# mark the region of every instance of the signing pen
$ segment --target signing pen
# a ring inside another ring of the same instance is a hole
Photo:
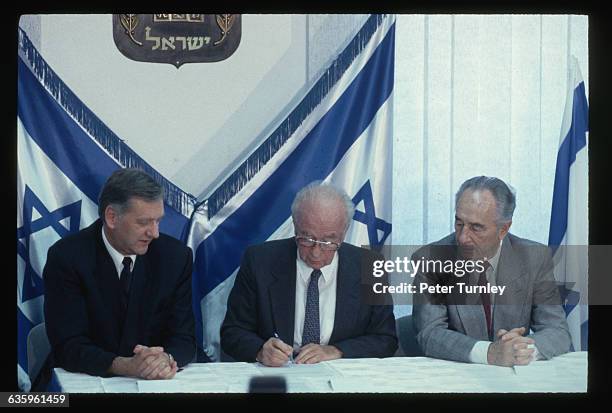
[[[292,351],[289,357],[289,362],[292,363],[294,362],[293,355],[293,351]],[[277,333],[275,331],[274,336],[274,337],[282,341]]]

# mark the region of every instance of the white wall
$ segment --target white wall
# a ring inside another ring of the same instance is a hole
[[[547,244],[556,158],[567,84],[567,64],[569,55],[573,53],[579,61],[588,95],[588,16],[470,15],[399,15],[397,21],[396,48],[394,170],[393,244],[415,245],[434,241],[453,231],[454,194],[463,180],[478,175],[498,176],[517,189],[517,205],[511,230],[518,235]]]

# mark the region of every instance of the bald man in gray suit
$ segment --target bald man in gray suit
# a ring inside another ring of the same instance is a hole
[[[419,250],[413,256],[413,261],[424,257],[440,259],[483,261],[486,269],[483,273],[473,273],[460,277],[432,272],[419,272],[415,278],[414,285],[453,285],[449,294],[417,294],[414,301],[413,318],[419,345],[426,356],[451,360],[504,366],[525,365],[537,359],[547,359],[568,351],[571,343],[568,327],[553,274],[553,266],[549,250],[543,245],[509,234],[515,204],[515,195],[505,183],[497,178],[481,176],[472,178],[463,183],[456,196],[455,232],[442,239]],[[504,287],[504,294],[489,293],[460,293],[459,282],[465,286]]]

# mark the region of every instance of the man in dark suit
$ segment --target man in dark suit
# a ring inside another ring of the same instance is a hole
[[[416,275],[414,283],[419,286],[423,283],[431,286],[442,285],[454,287],[446,294],[425,292],[416,295],[413,316],[418,342],[426,356],[468,362],[506,366],[525,365],[536,359],[547,359],[566,352],[571,348],[569,331],[553,274],[553,265],[549,251],[546,246],[509,234],[516,202],[514,193],[501,179],[479,175],[463,183],[456,195],[455,232],[413,254],[413,261],[421,258],[481,261],[482,265],[480,273],[475,271],[457,278],[450,274],[422,271]],[[473,287],[482,287],[482,291],[459,293],[459,283]],[[498,288],[496,294],[490,286]]]
[[[394,316],[391,306],[367,305],[361,297],[361,268],[372,268],[371,262],[381,257],[373,252],[343,242],[354,212],[352,201],[344,192],[331,186],[312,183],[301,190],[296,196],[291,209],[295,232],[295,238],[272,241],[248,248],[244,256],[228,301],[228,309],[221,330],[221,344],[223,351],[238,361],[252,362],[256,360],[267,366],[281,366],[296,354],[294,362],[308,364],[340,358],[379,357],[392,356],[397,348]]]
[[[88,227],[55,243],[49,250],[44,270],[45,290],[45,321],[55,366],[71,371],[99,376],[118,375],[152,379],[168,379],[174,376],[178,368],[194,360],[196,349],[191,287],[192,251],[172,237],[159,233],[159,224],[164,214],[163,188],[144,172],[136,169],[119,169],[111,175],[102,189],[99,201],[99,219]]]

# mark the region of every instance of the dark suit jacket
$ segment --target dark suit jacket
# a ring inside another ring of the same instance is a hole
[[[105,376],[115,356],[132,356],[134,345],[161,346],[174,357],[180,367],[194,360],[196,350],[191,283],[192,263],[192,250],[172,237],[162,234],[150,243],[147,253],[137,257],[132,271],[133,276],[125,324],[121,330],[120,305],[120,281],[114,264],[103,242],[101,232],[102,222],[98,219],[94,224],[55,243],[49,250],[44,270],[45,292],[44,307],[46,326],[55,366],[71,371],[88,373],[92,375]]]
[[[221,330],[221,344],[223,351],[238,361],[253,362],[264,343],[277,332],[280,338],[291,345],[294,339],[297,247],[293,238],[268,242],[247,248],[228,301],[228,309]],[[374,252],[344,243],[338,251],[339,256],[335,314],[334,325],[329,343],[337,347],[345,358],[376,357],[392,357],[397,347],[397,340],[392,306],[372,305],[365,304],[361,295],[361,267],[365,262],[379,258]]]
[[[496,296],[493,311],[493,331],[524,327],[542,356],[547,359],[568,351],[572,342],[553,273],[553,265],[549,251],[546,246],[508,234],[503,242],[499,257],[496,281],[497,286],[506,286],[504,294]],[[491,341],[495,337],[488,337],[484,312],[478,294],[458,294],[456,287],[451,294],[444,295],[418,294],[414,296],[413,318],[419,344],[426,356],[468,362],[470,353],[475,343],[480,340]],[[413,255],[413,259],[424,257],[442,259],[456,259],[456,242],[454,233],[420,250]],[[415,285],[425,282],[431,285],[464,282],[473,285],[477,284],[477,276],[459,278],[433,273],[418,273],[414,281]]]

